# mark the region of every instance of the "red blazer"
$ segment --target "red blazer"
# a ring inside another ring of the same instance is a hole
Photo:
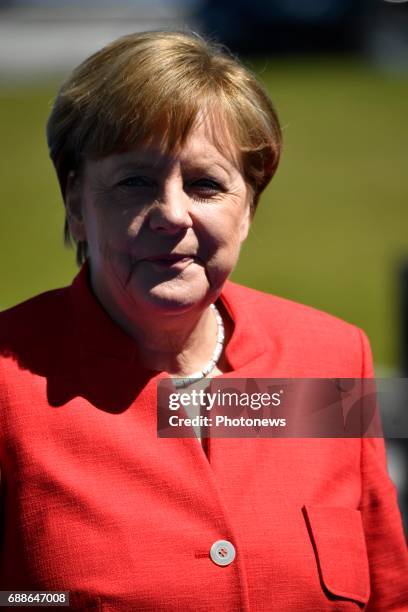
[[[376,439],[209,439],[207,457],[197,439],[158,439],[156,431],[156,384],[164,375],[154,376],[138,363],[135,343],[109,319],[88,290],[86,266],[69,287],[46,293],[0,314],[0,460],[1,472],[0,590],[70,590],[72,609],[116,610],[273,611],[408,610],[407,553],[394,487],[387,475],[383,443]],[[360,330],[314,309],[227,282],[221,298],[236,324],[226,352],[236,377],[365,377],[373,375],[368,341]],[[234,561],[225,567],[215,564],[208,555],[213,543],[219,540],[231,541],[237,551]]]

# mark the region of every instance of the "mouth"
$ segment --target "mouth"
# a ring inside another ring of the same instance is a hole
[[[196,258],[192,255],[180,254],[163,254],[161,255],[153,256],[145,258],[143,261],[150,263],[157,267],[168,269],[182,269],[188,265],[194,262]]]

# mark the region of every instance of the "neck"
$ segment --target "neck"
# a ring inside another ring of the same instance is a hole
[[[172,317],[170,322],[166,320],[158,322],[157,318],[151,325],[144,325],[142,329],[132,324],[129,330],[125,329],[137,342],[140,356],[145,366],[149,369],[160,371],[165,371],[172,375],[182,377],[200,369],[207,363],[213,354],[217,339],[218,328],[214,314],[208,306],[204,311],[196,315]]]
[[[110,316],[126,333],[136,341],[140,359],[144,367],[150,370],[167,372],[171,375],[182,378],[202,369],[213,356],[217,341],[218,327],[215,315],[209,304],[202,309],[195,309],[185,313],[159,316],[155,313],[139,313],[133,309],[129,312],[110,300],[108,296],[102,295],[97,286],[93,287],[94,293]],[[223,307],[221,307],[223,322],[227,323],[225,345],[231,332],[231,326]],[[220,371],[226,371],[227,366],[225,356],[221,355],[219,362]]]

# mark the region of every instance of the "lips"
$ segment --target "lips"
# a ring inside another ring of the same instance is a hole
[[[180,254],[169,254],[167,253],[148,257],[143,260],[144,261],[154,265],[157,268],[178,270],[182,269],[195,261],[196,257],[194,255]]]
[[[194,257],[193,255],[181,254],[177,254],[171,253],[173,254],[165,254],[153,256],[145,258],[146,261],[156,262],[161,263],[161,262],[166,263],[170,263],[193,259]]]

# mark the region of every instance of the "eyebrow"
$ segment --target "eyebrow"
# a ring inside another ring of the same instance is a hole
[[[162,160],[149,162],[144,159],[135,159],[133,160],[124,160],[118,164],[114,171],[117,172],[131,172],[137,170],[159,170],[166,164],[163,164]],[[187,165],[185,161],[184,163],[190,171],[194,169],[208,172],[221,171],[230,177],[232,168],[229,168],[220,161],[213,159],[205,159],[205,158],[195,162],[187,160]]]
[[[152,169],[160,167],[160,162],[149,162],[144,159],[139,160],[124,160],[123,162],[119,162],[116,169],[124,170],[147,169]]]

